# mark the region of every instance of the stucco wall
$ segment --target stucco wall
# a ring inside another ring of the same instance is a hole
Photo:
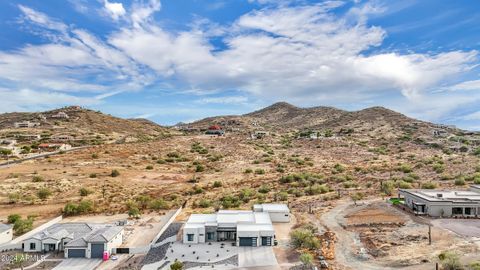
[[[5,231],[1,233],[0,234],[0,245],[8,242],[12,240],[13,236],[13,230],[11,227],[10,229]]]
[[[38,252],[42,251],[42,244],[40,240],[34,239],[28,239],[23,242],[24,246],[24,252]],[[35,243],[35,249],[30,249],[30,245],[31,243]]]

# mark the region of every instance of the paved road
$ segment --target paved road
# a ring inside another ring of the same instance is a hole
[[[101,259],[76,258],[71,258],[73,259],[67,259],[63,260],[60,264],[53,268],[55,270],[92,270],[99,265],[102,261]]]
[[[32,160],[40,158],[49,157],[49,156],[58,154],[64,152],[69,152],[78,150],[90,147],[92,146],[82,146],[80,147],[75,147],[68,150],[64,150],[51,152],[44,153],[28,157],[20,159],[12,160],[2,163],[0,163],[0,168],[2,167],[6,167],[17,164],[24,162],[22,161]]]

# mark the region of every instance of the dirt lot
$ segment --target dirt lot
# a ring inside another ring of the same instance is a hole
[[[438,254],[443,251],[453,249],[465,255],[470,254],[475,254],[477,251],[477,246],[469,241],[441,228],[432,227],[432,245],[429,245],[428,236],[428,221],[417,222],[418,218],[413,218],[400,210],[382,201],[373,201],[361,206],[353,207],[345,207],[340,212],[341,218],[339,218],[340,223],[348,232],[352,233],[353,239],[357,238],[359,242],[356,246],[354,253],[357,258],[362,258],[377,266],[400,267],[411,267],[423,265],[426,267],[437,260]],[[368,269],[380,269],[373,267]]]

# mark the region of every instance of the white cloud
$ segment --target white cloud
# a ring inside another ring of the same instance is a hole
[[[217,97],[203,98],[195,101],[195,103],[202,104],[245,104],[248,102],[248,98],[244,96],[229,96],[225,97]]]
[[[480,111],[479,111],[463,116],[462,118],[465,120],[480,120]]]
[[[41,110],[53,108],[66,105],[80,105],[85,106],[99,104],[98,100],[90,98],[79,97],[52,91],[39,91],[28,89],[13,90],[2,88],[0,88],[0,98],[2,101],[2,105],[0,109],[0,112],[23,111]]]
[[[122,3],[112,2],[107,1],[109,0],[104,0],[104,8],[107,13],[111,16],[112,19],[117,20],[122,17],[126,14],[126,10],[124,8]]]
[[[53,20],[43,13],[34,10],[28,7],[22,5],[18,5],[19,8],[22,12],[26,19],[30,20],[35,23],[41,26],[51,30],[55,30],[57,31],[64,32],[67,30],[68,26],[63,23],[56,20]]]
[[[448,87],[449,90],[457,91],[465,91],[476,90],[480,90],[480,80],[469,80],[471,81],[467,81],[453,85]]]

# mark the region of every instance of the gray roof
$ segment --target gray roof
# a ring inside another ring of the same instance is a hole
[[[104,243],[110,241],[123,230],[123,227],[106,224],[71,223],[57,223],[36,234],[31,237],[40,240],[51,238],[55,239],[59,241],[62,239],[67,238],[71,239],[66,246],[69,247],[85,247],[89,242]]]
[[[0,223],[0,233],[2,233],[11,229],[12,227],[12,225],[6,224],[4,224]]]

